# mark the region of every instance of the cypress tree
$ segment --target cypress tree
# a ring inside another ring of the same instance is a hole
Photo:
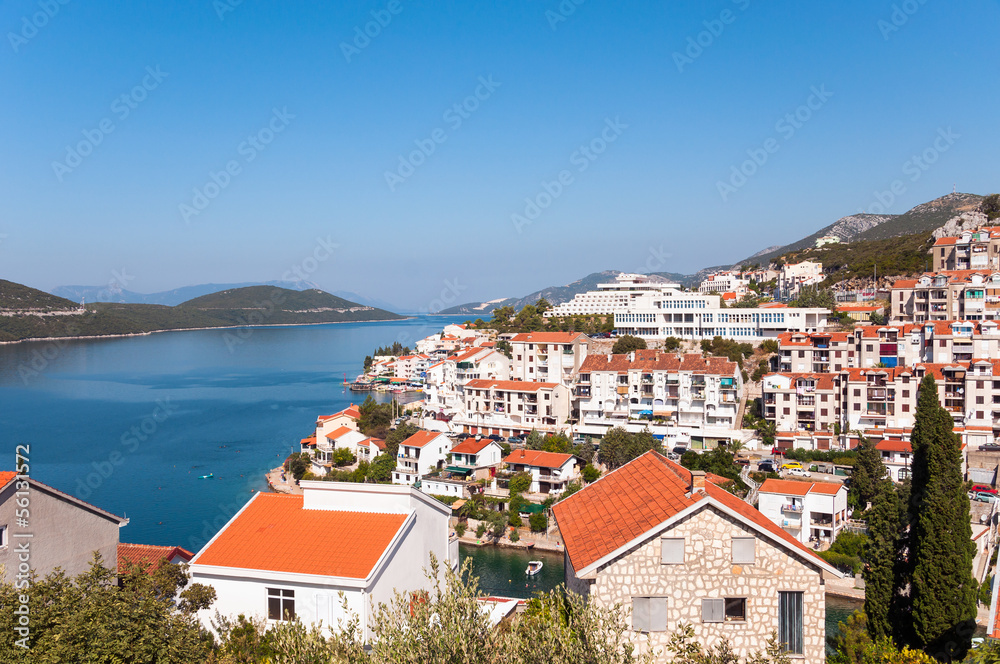
[[[863,549],[865,592],[864,612],[867,618],[867,630],[873,642],[893,635],[893,626],[891,614],[895,589],[894,567],[899,543],[900,509],[899,500],[892,482],[886,478],[877,483],[877,492],[867,519],[867,540]]]
[[[871,440],[861,437],[852,477],[851,491],[854,495],[856,506],[862,510],[867,510],[869,503],[874,501],[879,490],[880,482],[886,474],[886,469],[882,462],[880,454]]]
[[[921,383],[914,426],[911,439],[913,451],[913,477],[909,506],[911,527],[908,544],[910,616],[912,623],[912,644],[939,659],[962,659],[970,647],[976,613],[976,585],[972,575],[972,563],[975,547],[971,540],[970,505],[961,474],[961,452],[951,416],[939,403],[936,384],[932,375],[927,374]]]

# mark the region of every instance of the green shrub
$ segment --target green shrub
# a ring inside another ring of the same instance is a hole
[[[547,530],[548,520],[546,516],[542,513],[534,513],[529,516],[529,527],[534,532],[539,532]]]
[[[341,467],[355,463],[356,457],[348,448],[336,448],[331,455],[331,460],[335,466]]]
[[[583,479],[588,483],[596,481],[600,476],[600,471],[596,467],[591,464],[587,464],[584,468],[582,472]]]
[[[508,525],[515,528],[519,527],[523,525],[523,521],[521,517],[517,511],[510,511],[508,519]]]
[[[520,537],[519,532],[516,528],[512,528],[510,533],[509,538],[511,542],[518,542]]]
[[[514,475],[509,481],[508,486],[511,497],[512,496],[526,492],[530,489],[532,479],[530,474],[526,472],[522,472]]]
[[[466,523],[462,522],[458,522],[455,526],[455,531],[458,536],[461,537],[464,535],[467,529]]]
[[[486,524],[484,522],[480,522],[477,527],[476,534],[477,538],[481,538],[485,535],[487,528]]]

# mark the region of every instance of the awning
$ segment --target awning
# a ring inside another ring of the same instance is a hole
[[[450,506],[452,507],[452,511],[456,511],[462,507],[467,501],[464,499],[460,499],[456,501]]]
[[[467,475],[473,472],[471,468],[452,466],[448,466],[444,469],[447,471],[456,474]]]
[[[528,513],[526,514],[542,513],[545,511],[545,507],[539,504],[528,503],[521,506],[518,513]]]

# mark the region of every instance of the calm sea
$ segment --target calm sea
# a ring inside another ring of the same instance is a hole
[[[465,317],[421,316],[404,321],[242,329],[171,332],[139,337],[59,342],[37,342],[0,346],[0,469],[13,469],[16,445],[30,445],[31,475],[38,480],[130,520],[121,531],[121,541],[182,546],[196,552],[256,491],[267,488],[263,473],[279,464],[314,427],[317,415],[334,412],[365,398],[344,389],[344,374],[350,381],[361,371],[363,358],[377,347],[398,341],[407,345]],[[211,473],[214,479],[198,479]]]

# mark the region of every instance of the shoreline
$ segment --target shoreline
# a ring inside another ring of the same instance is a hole
[[[32,342],[88,340],[99,339],[124,338],[147,336],[154,334],[174,332],[254,328],[281,327],[309,326],[352,323],[363,323],[396,322],[414,319],[416,316],[406,316],[396,319],[381,319],[361,321],[337,321],[310,323],[267,324],[221,326],[165,329],[142,332],[119,334],[71,336],[47,337],[34,337],[10,341],[0,341],[0,346]]]

